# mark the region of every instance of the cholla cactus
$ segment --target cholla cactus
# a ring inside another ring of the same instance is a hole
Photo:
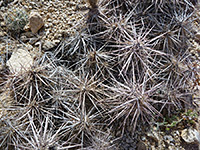
[[[88,10],[84,18],[69,29],[77,32],[64,37],[57,48],[47,51],[39,58],[34,60],[34,64],[31,69],[22,74],[8,74],[5,68],[5,73],[0,71],[0,116],[0,149],[38,149],[42,150],[53,149],[73,149],[92,150],[123,149],[117,142],[128,135],[137,135],[133,138],[138,137],[137,129],[143,131],[142,125],[152,124],[156,121],[174,114],[178,110],[182,111],[192,107],[195,91],[191,86],[190,81],[199,82],[197,66],[194,62],[188,47],[190,47],[190,38],[196,37],[194,27],[199,26],[199,14],[197,14],[196,1],[188,0],[86,0],[88,7],[77,8],[76,15],[83,10]],[[4,18],[10,33],[19,34],[23,29],[27,22],[28,18],[24,9],[18,8],[13,8],[8,10]],[[67,0],[68,7],[73,7],[80,3],[80,0]],[[4,88],[12,94],[3,92]]]
[[[28,15],[26,11],[24,10],[26,9],[20,8],[12,8],[8,10],[7,13],[4,18],[5,22],[7,26],[8,31],[9,31],[14,34],[19,33],[23,30],[24,26],[28,23]]]

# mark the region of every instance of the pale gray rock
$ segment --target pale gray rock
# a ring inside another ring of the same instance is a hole
[[[34,61],[33,58],[30,53],[26,50],[22,49],[17,49],[19,50],[14,51],[12,55],[11,54],[11,58],[7,61],[7,65],[9,68],[11,72],[11,73],[16,74],[20,74],[30,70],[33,65]]]
[[[186,129],[182,130],[181,135],[182,139],[187,143],[193,143],[198,142],[200,145],[200,134],[197,130],[193,128],[188,128],[190,129]]]

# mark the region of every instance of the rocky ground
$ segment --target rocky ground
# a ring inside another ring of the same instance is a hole
[[[44,52],[55,50],[65,41],[65,38],[76,35],[80,24],[85,24],[87,15],[89,10],[87,8],[89,4],[81,0],[53,0],[49,1],[43,0],[12,0],[8,1],[4,0],[0,2],[0,57],[1,69],[7,66],[12,73],[22,72],[29,70],[33,65],[35,60],[43,55]],[[191,83],[191,87],[196,88],[196,94],[192,96],[194,109],[179,113],[173,116],[174,118],[163,120],[158,120],[158,122],[152,122],[151,127],[147,128],[141,126],[132,137],[129,133],[129,131],[126,131],[123,137],[116,144],[118,149],[135,150],[133,149],[142,150],[196,150],[200,150],[200,119],[199,115],[200,99],[200,56],[200,31],[198,31],[200,25],[196,24],[197,31],[195,39],[192,39],[193,44],[189,49],[194,58],[193,63],[197,73],[196,86],[192,80]],[[9,22],[9,20],[18,22],[15,12],[23,13],[24,21],[25,27],[22,23],[23,28]],[[1,99],[9,99],[9,96],[5,98],[5,94]],[[17,33],[19,30],[20,34]],[[22,68],[22,64],[24,64]]]

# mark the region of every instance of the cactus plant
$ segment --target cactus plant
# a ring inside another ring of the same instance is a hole
[[[25,26],[28,22],[28,14],[25,9],[21,8],[10,8],[7,12],[7,13],[4,18],[4,20],[7,26],[8,31],[9,31],[13,34],[17,34],[21,32],[21,30],[22,32]]]

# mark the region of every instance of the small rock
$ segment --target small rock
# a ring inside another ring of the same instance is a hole
[[[7,65],[9,68],[11,72],[15,74],[15,73],[19,74],[17,73],[23,73],[30,70],[33,65],[33,59],[29,52],[23,49],[19,49],[16,51],[12,53],[14,54],[12,54],[10,59],[7,61]]]
[[[56,45],[60,43],[60,40],[53,40],[54,45]]]
[[[188,129],[186,129],[182,130],[181,135],[182,139],[187,143],[191,143],[198,142],[200,143],[200,134],[196,129],[190,128]]]
[[[173,136],[167,135],[165,135],[164,138],[166,141],[169,141],[169,143],[175,140],[171,137]]]
[[[1,27],[6,27],[6,24],[3,20],[0,24]]]
[[[0,37],[2,37],[6,34],[3,32],[4,31],[0,32]]]
[[[38,30],[42,28],[43,25],[44,27],[44,23],[43,19],[38,12],[31,12],[29,19],[29,25],[32,32],[33,34],[34,32],[34,34],[38,32]]]
[[[50,18],[46,21],[51,22],[52,22],[52,18],[51,20]]]
[[[143,135],[141,138],[142,141],[145,141],[146,139],[145,135],[144,137]]]

